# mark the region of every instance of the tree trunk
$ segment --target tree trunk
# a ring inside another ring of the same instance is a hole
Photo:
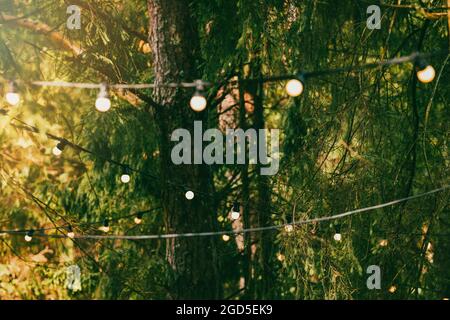
[[[189,107],[189,100],[193,92],[187,89],[177,89],[160,87],[154,90],[154,100],[162,106],[155,109],[154,116],[159,131],[160,151],[161,202],[164,212],[166,233],[202,232],[217,228],[216,210],[214,206],[212,177],[207,166],[201,165],[174,165],[170,156],[172,143],[170,139],[171,133],[178,128],[184,128],[190,131],[193,138],[193,120],[206,119],[206,112],[197,115]],[[182,0],[148,0],[148,9],[150,21],[149,30],[149,41],[152,47],[155,84],[162,84],[170,82],[191,81],[199,77],[198,67],[200,58],[200,51],[195,19],[191,16],[188,1]],[[174,272],[173,285],[170,289],[170,297],[177,299],[213,299],[222,297],[222,290],[220,282],[220,267],[217,255],[218,238],[212,237],[200,238],[178,238],[167,240],[167,259]],[[185,192],[190,189],[195,192],[195,198],[190,201],[185,198]],[[179,187],[184,184],[187,188]]]

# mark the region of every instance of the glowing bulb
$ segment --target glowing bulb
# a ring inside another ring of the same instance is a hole
[[[230,240],[230,236],[225,234],[222,236],[223,241],[228,242]]]
[[[20,97],[18,93],[14,92],[8,92],[6,95],[6,100],[10,105],[15,106],[20,102]]]
[[[333,237],[335,241],[341,241],[342,239],[342,235],[339,233],[335,233]]]
[[[427,65],[426,67],[422,69],[417,71],[417,76],[420,82],[421,81],[423,83],[429,83],[434,80],[435,76],[436,73],[434,68],[430,65]]]
[[[195,195],[194,196],[194,192],[190,191],[187,191],[185,195],[186,199],[191,200],[193,199]]]
[[[300,80],[296,79],[292,79],[288,81],[286,85],[286,91],[288,95],[292,97],[296,97],[302,94],[304,87],[303,83]]]
[[[71,225],[70,224],[67,228],[68,234],[67,232],[67,237],[71,239],[73,239],[75,237],[75,233],[74,233]]]
[[[388,240],[386,239],[382,239],[381,241],[380,239],[379,245],[383,247],[387,246],[388,244]]]
[[[62,154],[62,150],[61,150],[56,146],[55,146],[52,151],[53,155],[58,156],[60,156]]]
[[[97,98],[96,103],[95,105],[97,110],[101,112],[105,112],[109,110],[111,107],[111,101],[107,98]]]
[[[234,220],[235,220],[239,219],[240,215],[240,205],[236,200],[233,204],[231,215],[231,219]]]
[[[98,229],[101,231],[105,233],[108,233],[110,231],[110,227],[108,226],[102,226]]]
[[[105,233],[108,233],[110,231],[109,222],[107,219],[105,220],[104,221],[103,226],[99,227],[99,230]]]
[[[207,101],[203,94],[204,90],[204,84],[202,80],[195,80],[195,84],[196,90],[193,96],[190,101],[190,105],[193,110],[197,112],[201,112],[205,109],[207,105]]]
[[[205,97],[197,93],[191,98],[190,103],[190,105],[193,110],[197,112],[201,112],[202,111],[206,108],[207,104],[207,101]]]
[[[27,232],[24,238],[26,242],[28,242],[32,241],[33,232],[32,231],[28,231],[30,232]]]
[[[97,98],[95,105],[96,109],[101,112],[105,112],[109,110],[111,107],[111,102],[109,98],[107,86],[106,84],[102,84],[100,88],[100,91]]]
[[[289,233],[293,231],[294,227],[293,226],[289,224],[290,225],[286,225],[285,227],[285,231]]]
[[[120,180],[121,178],[121,182],[124,183],[129,183],[131,179],[130,175],[128,174],[122,174]]]
[[[239,219],[240,216],[240,212],[234,211],[231,213],[231,216],[232,220],[235,220]]]
[[[397,289],[396,286],[391,286],[388,291],[391,293],[395,293]]]
[[[141,224],[142,222],[143,214],[141,213],[137,215],[134,219],[135,224]]]
[[[63,141],[60,141],[52,150],[53,155],[58,156],[60,156],[62,153],[66,145],[67,144]]]

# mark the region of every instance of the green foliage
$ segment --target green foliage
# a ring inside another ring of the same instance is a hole
[[[448,184],[449,163],[448,58],[442,56],[431,59],[437,73],[435,81],[427,85],[415,83],[412,65],[403,64],[386,68],[334,74],[308,81],[303,96],[294,99],[286,97],[281,82],[264,87],[264,117],[266,128],[282,128],[282,159],[280,172],[268,181],[271,225],[328,215],[387,201]],[[147,102],[152,91],[134,92],[144,102],[134,107],[116,91],[111,112],[100,114],[93,107],[96,91],[21,86],[22,105],[14,109],[1,102],[0,125],[0,229],[46,228],[69,221],[83,232],[96,233],[99,223],[141,210],[160,207],[162,179],[158,173],[162,164],[157,125]],[[417,50],[427,52],[448,48],[447,19],[431,20],[421,11],[383,7],[382,30],[366,30],[366,5],[359,1],[290,1],[201,0],[192,2],[191,7],[201,41],[202,62],[197,66],[205,79],[215,81],[229,75],[254,76],[260,74],[275,75],[353,65],[409,54]],[[270,288],[269,297],[284,299],[439,299],[450,296],[448,227],[450,223],[447,192],[342,220],[342,242],[333,241],[333,225],[317,224],[298,227],[291,234],[282,229],[274,235],[276,239],[268,261],[276,283]],[[0,10],[12,16],[25,16],[46,24],[84,50],[80,55],[62,50],[47,36],[10,24],[2,24],[0,31],[0,73],[2,79],[52,79],[93,82],[151,82],[153,58],[146,42],[148,18],[145,1],[123,1],[107,0],[83,1],[82,30],[65,31],[66,1],[41,0],[37,1],[2,1]],[[166,260],[166,243],[161,240],[136,242],[116,241],[71,241],[67,239],[34,239],[29,245],[19,237],[0,236],[0,298],[19,299],[172,299],[169,289],[177,277]],[[225,296],[255,298],[258,294],[238,293],[241,279],[247,272],[247,253],[232,239],[221,244],[218,256],[224,271],[221,279]],[[241,193],[244,183],[241,177],[229,187],[231,173],[239,172],[240,167],[217,166],[212,169],[216,189],[217,218],[221,229],[230,229],[228,203]],[[144,216],[144,224],[137,226],[128,218],[113,223],[113,233],[140,234],[160,234],[168,232],[162,211],[158,209]],[[96,156],[68,148],[59,159],[50,154],[55,143],[44,132],[64,137],[93,151]],[[82,271],[82,292],[69,292],[65,286],[65,266],[78,263]],[[245,204],[256,216],[260,182],[253,172],[249,174],[249,196]],[[382,268],[382,290],[368,290],[366,268],[374,264]],[[129,165],[143,173],[133,175],[131,183],[125,185],[118,182],[122,168],[108,163],[110,159]],[[22,130],[19,120],[41,129],[40,135]],[[209,127],[218,127],[223,117],[209,114]],[[444,1],[410,1],[432,7],[444,6]],[[248,124],[253,125],[254,112],[248,111],[243,115]]]

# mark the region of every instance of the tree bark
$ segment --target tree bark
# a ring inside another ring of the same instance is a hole
[[[154,90],[154,100],[162,106],[155,109],[154,116],[159,131],[160,151],[161,201],[164,212],[166,232],[171,233],[198,232],[217,229],[217,223],[212,178],[207,165],[174,165],[170,156],[172,143],[169,138],[174,129],[181,128],[189,130],[193,138],[193,121],[205,119],[207,112],[197,114],[189,108],[189,100],[193,92],[184,88],[177,89],[161,87]],[[170,82],[191,81],[199,77],[198,67],[200,59],[200,49],[195,20],[190,13],[189,3],[185,0],[148,0],[149,24],[149,41],[152,47],[154,76],[154,83],[158,85]],[[220,267],[217,255],[218,238],[212,237],[203,238],[177,238],[168,240],[166,250],[167,259],[174,272],[173,285],[170,289],[170,297],[177,299],[211,299],[223,297],[220,281]],[[189,189],[195,192],[195,198],[190,201],[185,198],[185,192]],[[179,185],[186,185],[185,190]]]

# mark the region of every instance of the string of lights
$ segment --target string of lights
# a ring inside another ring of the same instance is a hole
[[[450,184],[442,187],[426,192],[380,204],[368,207],[356,209],[335,215],[302,220],[290,223],[261,227],[233,230],[192,233],[183,233],[144,235],[103,235],[81,234],[75,234],[72,228],[68,228],[66,234],[49,234],[44,232],[40,232],[39,229],[21,230],[0,230],[0,235],[4,234],[15,235],[24,235],[27,242],[31,241],[33,237],[60,238],[87,239],[108,240],[106,239],[117,240],[142,240],[201,237],[222,236],[224,241],[228,241],[231,235],[237,235],[249,233],[270,231],[284,229],[288,234],[293,231],[295,226],[316,223],[341,219],[355,214],[372,211],[386,207],[391,206],[411,200],[423,197],[443,191],[450,188]],[[342,237],[341,232],[338,226],[333,238],[337,241],[341,241]],[[102,231],[106,233],[110,231],[109,221],[105,220]]]
[[[200,112],[206,109],[207,105],[207,101],[205,92],[207,87],[211,87],[217,85],[223,85],[223,83],[213,83],[199,79],[192,82],[181,82],[154,84],[147,83],[135,84],[82,83],[58,81],[35,81],[9,80],[9,87],[5,97],[7,102],[14,107],[20,103],[20,96],[17,87],[18,84],[46,87],[75,88],[84,89],[95,89],[99,91],[95,104],[96,109],[101,112],[105,112],[111,109],[111,101],[109,98],[109,91],[112,89],[153,89],[162,87],[171,88],[194,88],[195,91],[190,101],[190,106],[195,112]],[[233,81],[234,83],[247,82],[261,82],[265,83],[279,81],[287,81],[286,87],[286,91],[289,96],[296,97],[303,93],[307,79],[317,77],[338,73],[383,67],[411,62],[414,63],[417,77],[421,82],[426,83],[433,81],[436,73],[433,67],[425,59],[449,53],[448,50],[431,53],[421,53],[415,52],[409,55],[360,65],[314,71],[302,71],[294,74],[264,77],[252,79],[244,79],[240,81]]]

